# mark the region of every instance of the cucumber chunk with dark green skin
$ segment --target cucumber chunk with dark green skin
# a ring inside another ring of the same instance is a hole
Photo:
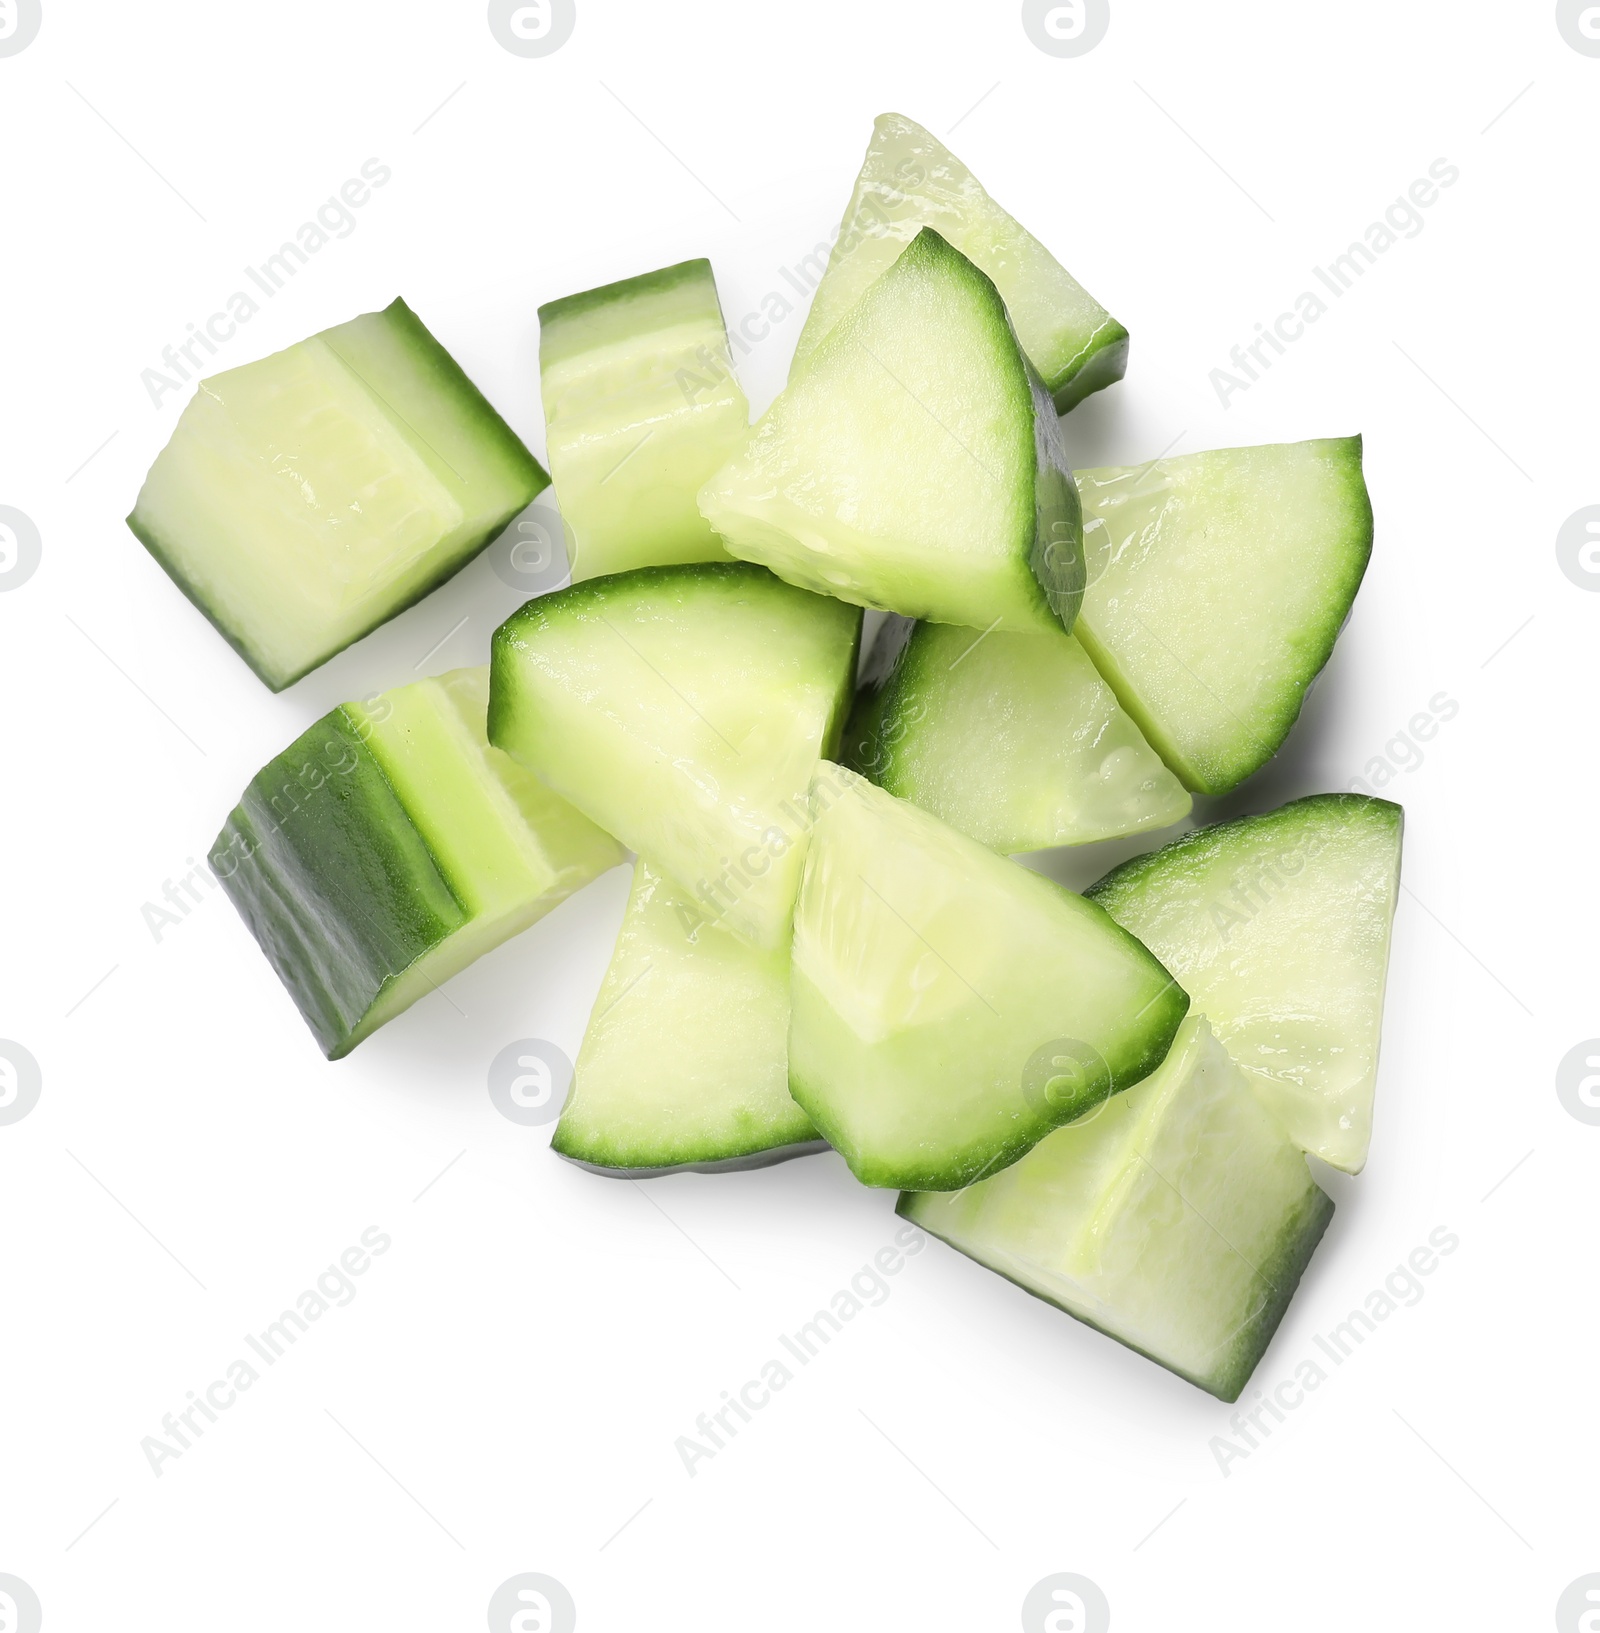
[[[830,332],[753,430],[744,448],[701,490],[700,508],[736,557],[760,562],[794,584],[854,603],[941,623],[1023,632],[1073,627],[1084,585],[1081,512],[1050,395],[1023,353],[994,282],[932,229],[924,229]]]
[[[571,1089],[551,1144],[557,1153],[599,1174],[638,1178],[682,1171],[713,1172],[762,1166],[826,1147],[791,1095],[788,1082],[789,948],[757,949],[706,919],[702,910],[640,860],[615,950],[577,1058]]]
[[[642,566],[727,559],[726,550],[696,506],[700,486],[741,446],[748,431],[748,403],[735,375],[711,263],[701,258],[554,301],[540,308],[540,367],[550,464],[570,543],[574,581]]]
[[[891,619],[879,632],[845,736],[844,761],[882,788],[921,807],[977,841],[1005,854],[1089,843],[1167,826],[1187,816],[1193,802],[1120,706],[1075,637],[1058,632],[1037,635],[983,634],[948,626]]]
[[[1300,799],[1272,812],[1206,827],[1114,870],[1085,893],[1129,931],[1139,936],[1187,986],[1264,1103],[1295,1142],[1332,1166],[1355,1174],[1365,1163],[1370,1139],[1392,921],[1398,897],[1403,811],[1391,802],[1355,794],[1327,794]]]
[[[210,851],[211,865],[329,1058],[339,1058],[381,1025],[482,954],[529,926],[593,877],[624,860],[617,843],[488,744],[485,729],[489,672],[483,667],[438,677],[332,711],[256,774]]]
[[[648,568],[592,579],[531,601],[496,631],[493,647],[489,738],[665,875],[707,917],[762,948],[786,945],[807,837],[806,792],[821,754],[834,752],[852,694],[861,630],[860,609],[795,588],[755,565],[731,562]]]
[[[1128,356],[1129,334],[1026,230],[993,200],[964,164],[922,126],[893,112],[879,118],[841,228],[797,346],[794,369],[802,369],[822,341],[923,227],[933,227],[996,282],[1026,352],[1052,395],[1058,413],[1124,376]]]
[[[1186,1020],[1165,1062],[1151,1077],[1084,1120],[1054,1132],[1008,1170],[956,1194],[904,1194],[896,1211],[966,1255],[1225,1401],[1236,1401],[1269,1345],[1335,1206],[1312,1179],[1305,1159],[1264,1110],[1201,1015]]]
[[[277,353],[203,381],[141,489],[128,525],[182,590],[272,690],[281,690],[429,592],[470,560],[549,483],[549,476],[403,300],[380,312],[363,315]]]
[[[1296,721],[1309,687],[1326,664],[1361,583],[1373,544],[1373,514],[1362,472],[1360,436],[1197,453],[1130,467],[1078,471],[1091,580],[1075,632],[1122,704],[1187,788],[1213,796],[1229,792],[1274,756]]]
[[[1095,906],[1040,875],[1019,867],[837,765],[823,764],[812,789],[813,831],[794,928],[789,1072],[793,1096],[864,1184],[924,1190],[958,1190],[1015,1162],[1047,1134],[1147,1076],[1163,1059],[1189,1005],[1188,997],[1150,953]],[[1046,1093],[1040,1065],[1067,1046],[1082,1068],[1066,1092]]]

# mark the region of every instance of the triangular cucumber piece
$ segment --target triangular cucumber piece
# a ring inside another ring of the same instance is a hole
[[[1146,1076],[1165,1057],[1189,998],[1147,950],[1091,904],[1041,875],[1025,870],[837,765],[823,765],[812,790],[814,827],[794,929],[790,1063],[792,1093],[864,1184],[933,1190],[957,1189],[1013,1163],[1046,1134]],[[1068,1073],[1052,1064],[1062,1055],[1077,1064]]]
[[[576,1062],[573,1083],[551,1145],[559,1154],[596,1172],[638,1178],[684,1170],[704,1172],[758,1166],[826,1148],[790,1094],[788,1082],[789,950],[759,950],[705,919],[702,911],[641,860],[637,866],[624,922]]]
[[[835,747],[853,685],[862,622],[859,609],[796,588],[747,563],[721,563],[643,569],[589,580],[532,601],[501,626],[494,636],[489,737],[670,879],[704,914],[758,945],[773,948],[786,944],[806,841],[805,793],[820,756]]]
[[[1051,1134],[1011,1168],[956,1194],[905,1194],[896,1211],[977,1261],[1227,1402],[1237,1399],[1273,1337],[1312,1252],[1331,1218],[1334,1203],[1313,1182],[1305,1159],[1274,1124],[1200,1014],[1187,1018],[1165,1062],[1151,1077],[1082,1121]]]
[[[1057,411],[1063,414],[1086,396],[1124,376],[1129,334],[1052,256],[991,197],[961,161],[924,128],[899,114],[881,115],[796,350],[796,372],[923,227],[932,227],[993,279],[1008,308],[1023,347],[1053,397]]]
[[[545,487],[550,479],[497,413],[402,300],[381,312],[363,315],[277,353],[203,381],[142,487],[128,525],[178,585],[273,691],[282,689],[415,601],[465,564]]]
[[[749,406],[735,376],[711,263],[701,258],[577,294],[540,307],[540,369],[550,466],[573,552],[573,581],[643,566],[726,559],[726,551],[698,508],[696,496],[703,483],[743,444],[749,429]]]
[[[1018,635],[891,619],[879,632],[845,736],[844,762],[895,796],[906,799],[1002,854],[1095,842],[1172,825],[1190,813],[1191,799],[1119,704],[1075,637],[1063,633]]]
[[[488,668],[482,667],[436,677],[331,712],[257,773],[210,850],[210,864],[330,1059],[346,1054],[374,1030],[486,952],[533,923],[586,883],[625,859],[615,841],[487,742]]]
[[[848,601],[939,622],[1024,632],[1072,625],[1082,592],[1081,517],[1053,406],[1018,345],[999,295],[990,279],[935,232],[925,229],[839,324],[758,423],[744,448],[701,490],[700,507],[735,556],[763,563],[788,581]]]
[[[1078,471],[1090,581],[1076,633],[1130,715],[1189,789],[1216,796],[1232,790],[1275,755],[1299,715],[1304,697],[1330,655],[1362,579],[1372,545],[1373,518],[1362,470],[1362,439],[1354,437],[1203,452],[1130,467]]]
[[[1120,924],[1143,940],[1185,986],[1290,1138],[1337,1169],[1359,1172],[1369,1147],[1391,929],[1398,888],[1404,814],[1396,804],[1352,793],[1303,798],[1271,813],[1204,828],[1113,871],[1087,893]]]

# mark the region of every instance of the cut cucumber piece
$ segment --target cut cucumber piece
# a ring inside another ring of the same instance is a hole
[[[864,1184],[925,1190],[957,1189],[1013,1163],[1046,1134],[1146,1076],[1165,1056],[1190,1000],[1150,953],[1094,905],[1038,874],[1025,870],[837,765],[823,764],[812,789],[814,827],[794,929],[790,1069],[792,1094]],[[1075,1062],[1070,1071],[1056,1069],[1058,1056]]]
[[[1080,471],[1076,476],[1083,502],[1090,581],[1076,633],[1123,705],[1170,767],[1195,791],[1218,796],[1236,787],[1277,753],[1347,618],[1370,554],[1374,526],[1358,437],[1203,452],[1132,467]]]
[[[892,112],[879,118],[841,228],[797,346],[796,372],[923,227],[932,227],[994,280],[1007,306],[1024,349],[1063,414],[1089,394],[1124,377],[1129,334],[1035,239],[992,199],[963,163],[924,128]]]
[[[1052,1134],[1013,1167],[956,1195],[906,1194],[896,1211],[973,1259],[1225,1401],[1236,1401],[1268,1345],[1334,1209],[1312,1179],[1305,1159],[1274,1125],[1200,1015],[1187,1019],[1166,1061],[1151,1078],[1086,1120]]]
[[[486,741],[489,669],[482,667],[446,674],[332,711],[256,774],[211,849],[210,863],[329,1058],[340,1058],[380,1026],[483,954],[542,917],[573,892],[625,858],[616,842]]]
[[[272,690],[282,689],[416,601],[463,566],[548,484],[549,478],[522,443],[402,300],[333,328],[280,352],[203,381],[147,477],[127,524],[171,577]]]
[[[838,325],[757,425],[744,449],[701,491],[700,506],[735,556],[764,563],[792,583],[853,602],[938,622],[1019,631],[1070,628],[1081,598],[1083,572],[1080,510],[1051,401],[1019,348],[995,285],[931,229],[924,230]]]
[[[777,948],[787,941],[806,840],[805,794],[820,755],[833,752],[848,708],[859,649],[861,614],[856,608],[799,590],[746,563],[653,567],[586,581],[527,603],[494,636],[489,737],[661,871],[711,919],[760,946]]]
[[[695,502],[699,487],[742,446],[749,429],[748,403],[735,378],[711,264],[702,258],[568,297],[541,307],[540,371],[551,469],[573,552],[573,581],[642,566],[726,559],[726,552]]]
[[[1044,635],[982,634],[947,626],[892,619],[883,627],[872,652],[845,739],[845,762],[887,791],[913,803],[981,843],[1004,853],[1077,845],[1168,826],[1187,816],[1193,802],[1121,707],[1075,638],[1058,632]]]
[[[1181,979],[1262,1098],[1295,1143],[1335,1167],[1355,1174],[1368,1152],[1391,930],[1399,882],[1403,813],[1396,804],[1351,793],[1302,798],[1271,813],[1205,828],[1112,871],[1087,894],[1143,942]]]
[[[554,1151],[596,1172],[640,1179],[682,1169],[705,1172],[760,1166],[826,1148],[788,1090],[787,1041],[790,1008],[788,947],[760,951],[717,926],[645,862],[638,862],[623,926],[578,1056],[570,1093],[552,1141]]]

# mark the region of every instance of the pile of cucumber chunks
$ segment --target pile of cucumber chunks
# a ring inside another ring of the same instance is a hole
[[[1265,1350],[1334,1208],[1306,1157],[1355,1174],[1367,1155],[1401,835],[1400,808],[1357,788],[1196,829],[1117,868],[1081,896],[1013,857],[1173,828],[1259,770],[1281,746],[1349,614],[1373,541],[1359,437],[1178,455],[1124,468],[1070,469],[1060,416],[1125,374],[1129,333],[921,126],[880,118],[780,396],[752,427],[709,262],[693,260],[543,306],[540,384],[573,582],[529,601],[496,631],[490,661],[334,709],[257,773],[209,853],[212,866],[326,1054],[332,1059],[634,852],[632,893],[552,1140],[557,1153],[600,1174],[636,1177],[757,1167],[833,1147],[863,1184],[900,1190],[898,1213],[985,1266],[1225,1400],[1236,1400]],[[411,310],[399,302],[204,383],[147,478],[129,525],[177,584],[275,691],[403,609],[501,535],[551,479]]]

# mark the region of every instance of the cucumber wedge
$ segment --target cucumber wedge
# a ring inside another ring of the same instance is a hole
[[[1353,437],[1199,453],[1135,467],[1079,471],[1091,580],[1076,633],[1121,702],[1169,766],[1194,791],[1218,796],[1236,787],[1275,754],[1298,717],[1305,695],[1327,660],[1353,602],[1370,556],[1374,520],[1363,476],[1361,438]]]
[[[709,918],[762,947],[778,948],[787,942],[806,841],[805,793],[820,756],[833,751],[848,708],[859,650],[861,615],[856,608],[799,590],[746,563],[647,568],[587,581],[530,602],[495,632],[489,737],[661,872]]]
[[[1190,1000],[1149,952],[1096,907],[1039,874],[1028,872],[838,766],[825,764],[812,788],[814,827],[794,929],[790,1071],[793,1096],[864,1184],[923,1190],[955,1190],[1013,1163],[1048,1133],[1148,1075],[1164,1058]],[[1058,1056],[1076,1064],[1059,1071]]]
[[[380,1026],[490,949],[532,924],[587,882],[625,859],[618,844],[487,742],[488,668],[482,666],[429,679],[329,713],[255,776],[210,851],[212,867],[329,1058],[340,1058]]]
[[[638,1179],[683,1170],[707,1172],[761,1166],[826,1148],[788,1090],[787,1043],[789,1008],[789,949],[758,950],[704,919],[702,911],[641,860],[637,866],[623,926],[576,1062],[573,1084],[551,1144],[557,1153],[595,1172]]]
[[[1200,1015],[1187,1019],[1166,1061],[1154,1075],[1083,1122],[1052,1134],[1013,1167],[958,1194],[906,1194],[897,1212],[972,1258],[1227,1402],[1236,1401],[1265,1351],[1335,1207],[1312,1179],[1305,1159],[1274,1125]]]
[[[573,551],[573,581],[642,566],[727,559],[726,552],[696,505],[697,490],[743,444],[749,429],[748,403],[736,380],[711,265],[701,258],[562,299],[541,307],[540,370],[551,470]]]
[[[702,489],[700,507],[735,556],[763,563],[788,581],[841,599],[938,622],[1021,632],[1071,626],[1082,594],[1081,513],[1049,396],[1019,348],[999,295],[990,279],[935,232],[925,229],[832,331],[755,428],[745,448]]]
[[[1043,247],[992,199],[963,163],[924,128],[892,112],[879,118],[827,266],[797,346],[795,368],[802,368],[823,340],[924,226],[933,228],[993,279],[1009,310],[1023,347],[1063,414],[1089,394],[1124,377],[1129,334]]]
[[[204,380],[147,477],[127,524],[174,581],[272,690],[281,690],[425,595],[475,556],[550,480],[522,443],[402,300],[385,309],[327,330],[281,352]]]
[[[946,626],[891,619],[875,642],[845,737],[844,762],[887,791],[910,801],[993,850],[1009,854],[1051,847],[1079,845],[1168,826],[1187,816],[1193,802],[1121,707],[1073,635],[982,634]]]
[[[1086,893],[1125,928],[1142,939],[1184,983],[1262,1099],[1294,1142],[1336,1168],[1355,1174],[1365,1163],[1369,1143],[1392,921],[1398,891],[1403,822],[1400,806],[1353,793],[1302,798],[1271,813],[1205,828],[1114,870]]]

